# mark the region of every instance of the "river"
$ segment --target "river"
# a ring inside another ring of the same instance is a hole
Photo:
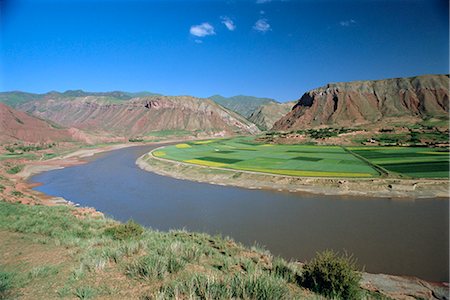
[[[304,261],[311,259],[318,250],[331,249],[352,253],[367,272],[417,276],[423,279],[434,281],[448,281],[449,219],[449,201],[438,199],[395,200],[389,199],[314,195],[227,187],[174,179],[143,171],[135,165],[136,158],[158,146],[139,146],[104,153],[97,156],[86,164],[46,172],[32,177],[30,181],[43,183],[35,189],[50,195],[63,197],[81,205],[93,207],[118,220],[124,221],[132,219],[148,227],[164,231],[184,228],[188,230],[228,236],[246,245],[262,245],[274,254],[289,259]]]

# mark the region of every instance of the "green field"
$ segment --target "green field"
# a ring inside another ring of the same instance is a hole
[[[252,138],[241,137],[230,139],[220,139],[182,143],[166,147],[153,152],[154,156],[172,160],[205,166],[295,176],[318,177],[334,177],[365,178],[378,177],[384,172],[391,176],[435,178],[448,178],[449,158],[448,151],[440,153],[437,149],[425,148],[375,147],[349,147],[348,149],[338,146],[290,145],[282,145],[264,144],[253,142]]]
[[[389,172],[398,174],[406,177],[419,178],[449,178],[449,154],[448,150],[443,151],[438,149],[430,148],[400,147],[359,147],[351,148],[350,146],[349,150],[363,157],[372,163],[383,168]]]

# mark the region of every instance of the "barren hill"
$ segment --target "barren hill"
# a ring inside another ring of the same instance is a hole
[[[57,141],[71,140],[71,136],[68,130],[56,128],[47,122],[45,121],[29,115],[27,113],[15,110],[0,102],[0,143],[9,143],[19,141],[34,143],[40,142],[45,143]]]
[[[431,117],[449,118],[449,75],[425,75],[422,76],[371,81],[362,81],[334,83],[310,91],[304,94],[294,107],[292,111],[275,123],[273,130],[294,130],[323,125],[340,126],[350,126],[386,122],[391,122],[398,117],[413,123]]]
[[[258,128],[244,118],[218,105],[211,100],[184,96],[177,97],[157,96],[133,98],[127,101],[123,101],[104,96],[87,96],[83,97],[76,97],[68,100],[60,97],[49,97],[45,99],[27,102],[18,106],[18,108],[41,118],[47,119],[63,126],[72,127],[100,134],[110,134],[116,136],[144,136],[154,131],[169,130],[176,130],[199,131],[209,133],[222,133],[226,134],[237,133],[245,134],[259,132]]]
[[[291,102],[282,103],[270,102],[259,106],[247,119],[257,125],[260,129],[265,130],[271,129],[276,121],[277,121],[286,114],[291,111],[296,102]]]

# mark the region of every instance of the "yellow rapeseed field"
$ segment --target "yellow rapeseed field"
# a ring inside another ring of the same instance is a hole
[[[180,143],[182,144],[177,144],[175,147],[180,149],[191,148],[191,146],[185,143]]]

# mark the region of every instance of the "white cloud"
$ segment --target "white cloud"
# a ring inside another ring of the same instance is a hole
[[[266,32],[270,30],[271,30],[270,25],[267,21],[267,19],[259,19],[255,24],[253,27],[254,30],[265,33]]]
[[[210,35],[215,35],[214,27],[208,23],[207,24],[206,22],[199,25],[195,25],[191,26],[190,30],[190,34],[191,34],[198,37],[202,37]]]
[[[222,18],[221,16],[222,22],[225,26],[226,26],[228,30],[233,31],[236,29],[236,25],[234,24],[233,20],[232,20],[228,17],[227,16],[223,16]]]
[[[198,39],[195,39],[195,43],[199,44],[203,43],[203,41]]]
[[[259,4],[267,3],[273,1],[271,0],[256,0],[256,3]]]
[[[340,21],[339,23],[341,26],[348,27],[352,25],[356,24],[356,21],[352,19],[348,20]]]

